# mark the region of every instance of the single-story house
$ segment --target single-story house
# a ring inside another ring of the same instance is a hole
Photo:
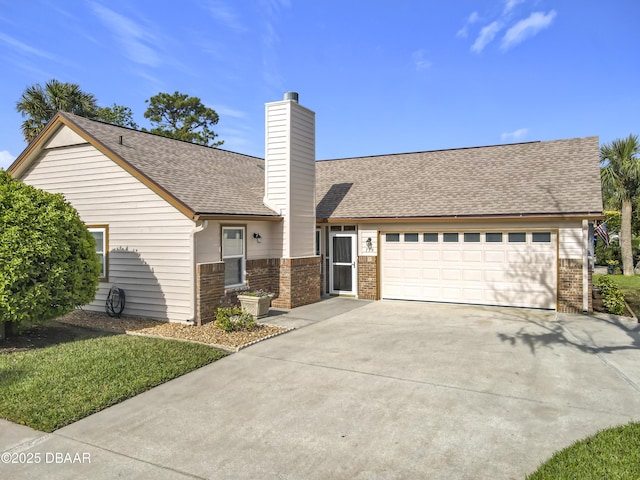
[[[12,176],[47,191],[63,193],[96,238],[103,264],[102,279],[94,302],[85,308],[102,311],[109,288],[115,284],[126,292],[126,313],[173,321],[209,321],[224,295],[250,287],[274,292],[273,306],[288,308],[315,302],[327,293],[369,299],[399,299],[540,308],[569,312],[591,311],[590,250],[594,221],[602,216],[598,137],[315,161],[315,113],[299,104],[296,93],[288,92],[283,100],[266,104],[265,159],[188,143],[59,112],[8,169]]]

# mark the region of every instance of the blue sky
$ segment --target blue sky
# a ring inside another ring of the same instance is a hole
[[[300,103],[316,112],[317,159],[325,159],[599,135],[601,143],[640,132],[639,2],[635,0],[589,1],[562,0],[410,1],[289,0],[79,1],[30,1],[0,0],[0,167],[6,168],[25,147],[15,106],[26,86],[55,79],[79,84],[83,90],[94,94],[102,107],[116,103],[131,107],[138,125],[149,126],[144,118],[145,100],[160,92],[180,92],[199,97],[221,115],[216,131],[225,142],[222,148],[262,157],[264,152],[264,102],[281,100],[285,91],[299,91]]]

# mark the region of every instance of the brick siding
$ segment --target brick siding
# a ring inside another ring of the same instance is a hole
[[[196,321],[198,325],[215,320],[215,313],[221,298],[225,296],[224,279],[224,262],[197,264],[196,287]]]
[[[579,259],[560,259],[558,266],[558,303],[557,308],[558,312],[571,313],[579,313],[583,311],[583,262]],[[589,302],[589,311],[592,311],[591,296],[591,291],[588,292]],[[591,272],[589,272],[589,290],[591,290]]]
[[[313,303],[320,301],[320,256],[313,257],[293,258],[287,258],[279,259],[279,273],[277,277],[278,285],[278,296],[273,300],[272,306],[282,308],[292,308]]]
[[[373,256],[358,256],[358,297],[362,299],[378,300],[377,275],[377,257]]]

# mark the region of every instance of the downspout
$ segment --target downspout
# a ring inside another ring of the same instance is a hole
[[[583,276],[582,280],[583,286],[583,312],[587,313],[589,310],[589,297],[590,293],[589,284],[589,272],[590,264],[589,251],[590,247],[589,232],[589,227],[588,220],[582,220],[583,244]]]
[[[191,233],[191,256],[192,260],[191,264],[192,268],[191,286],[192,296],[192,309],[193,315],[192,322],[195,324],[200,325],[200,321],[197,314],[197,268],[196,261],[197,257],[196,234],[205,230],[208,226],[208,221],[204,219],[200,225],[196,224]]]

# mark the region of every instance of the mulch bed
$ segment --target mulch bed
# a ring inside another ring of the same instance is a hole
[[[230,351],[236,351],[259,341],[291,330],[284,327],[271,325],[259,324],[252,330],[233,332],[226,332],[211,323],[200,326],[193,326],[184,324],[161,322],[145,318],[124,316],[116,318],[100,313],[77,310],[60,318],[29,329],[18,336],[12,336],[0,341],[0,354],[10,353],[55,345],[61,343],[117,334],[127,334],[176,339],[206,344]]]

